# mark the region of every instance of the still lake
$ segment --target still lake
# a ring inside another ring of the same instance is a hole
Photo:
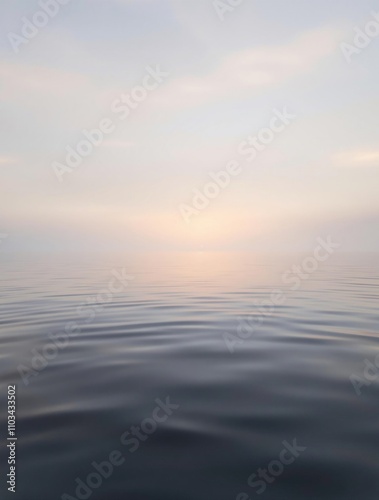
[[[102,500],[243,500],[261,498],[268,500],[377,500],[379,492],[379,373],[376,377],[375,359],[379,352],[379,277],[377,256],[333,256],[302,282],[296,290],[282,275],[303,260],[301,256],[265,256],[229,253],[201,253],[95,256],[1,256],[0,347],[0,497],[27,500],[47,500],[75,498]],[[17,494],[7,493],[7,385],[17,385]],[[271,296],[281,297],[280,303],[267,307]],[[103,470],[103,476],[96,472],[95,462]],[[107,467],[111,456],[115,463]],[[258,305],[266,301],[264,310]]]

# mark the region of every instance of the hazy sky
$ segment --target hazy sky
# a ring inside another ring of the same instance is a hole
[[[373,36],[366,48],[356,49],[349,64],[341,49],[341,43],[353,43],[356,27],[364,28],[373,19],[372,11],[379,13],[379,3],[367,0],[273,0],[246,0],[233,10],[229,9],[221,20],[211,0],[74,0],[59,6],[58,11],[32,38],[20,42],[24,22],[42,9],[35,0],[1,0],[0,79],[1,116],[0,177],[0,232],[9,235],[1,244],[0,250],[29,249],[209,249],[289,250],[311,248],[316,237],[329,234],[342,243],[344,250],[379,250],[378,224],[379,220],[379,117],[378,74],[379,36]],[[85,138],[82,131],[97,129],[104,118],[112,121],[114,130],[71,172],[66,172],[59,181],[51,164],[66,164],[66,147],[74,147]],[[202,190],[211,179],[209,173],[224,170],[231,161],[237,161],[241,170],[206,208],[191,216],[189,224],[182,216],[183,204],[190,206],[196,189]],[[240,145],[269,125],[275,111],[286,110],[297,117],[250,161],[239,152]],[[129,114],[123,121],[116,105],[137,86],[158,66],[166,76],[138,102],[132,102]]]

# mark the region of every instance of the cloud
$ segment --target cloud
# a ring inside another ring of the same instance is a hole
[[[16,157],[12,157],[0,156],[0,165],[9,165],[17,163],[18,159]]]
[[[358,167],[368,167],[379,166],[379,150],[357,150],[355,151],[348,151],[340,153],[333,155],[332,160],[335,165],[339,167],[345,167],[349,168]]]
[[[0,66],[0,77],[4,83],[0,95],[0,99],[17,100],[24,94],[37,93],[47,96],[51,94],[55,96],[63,97],[70,92],[76,92],[80,89],[87,88],[89,81],[87,77],[80,74],[41,66],[2,62]]]
[[[178,78],[162,88],[155,98],[156,102],[165,106],[180,107],[199,105],[205,102],[219,99],[232,98],[238,98],[245,94],[250,96],[252,92],[282,83],[300,74],[312,71],[318,63],[331,54],[335,52],[338,47],[338,41],[341,37],[341,30],[329,28],[323,28],[300,35],[292,42],[286,45],[266,46],[243,50],[227,55],[214,70],[201,76],[190,76]]]
[[[11,116],[27,116],[39,123],[48,120],[51,125],[49,132],[54,132],[63,126],[70,130],[80,128],[95,126],[104,111],[108,109],[110,100],[115,94],[113,89],[103,87],[92,77],[84,73],[29,63],[2,61],[0,65],[0,79],[2,83],[0,90],[0,102],[8,109]]]

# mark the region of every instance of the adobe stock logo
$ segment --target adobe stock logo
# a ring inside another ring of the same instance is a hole
[[[362,391],[362,387],[369,386],[374,382],[379,380],[379,354],[377,354],[374,360],[374,363],[367,359],[364,360],[364,368],[362,371],[362,376],[354,374],[350,375],[350,380],[357,395],[361,397]]]
[[[40,0],[38,4],[42,10],[36,11],[30,19],[24,16],[21,20],[23,24],[21,28],[21,35],[17,34],[13,32],[9,32],[7,36],[13,50],[16,54],[20,52],[20,46],[29,44],[29,42],[37,36],[41,29],[45,27],[50,21],[53,18],[59,13],[62,5],[66,5],[73,0]]]
[[[379,36],[379,13],[372,12],[372,16],[374,20],[369,20],[362,30],[359,26],[354,28],[356,34],[353,40],[353,44],[342,42],[340,45],[341,50],[347,62],[350,64],[354,55],[358,55],[366,48],[370,45],[373,39]]]
[[[279,455],[278,459],[271,460],[266,468],[260,468],[254,473],[250,475],[247,481],[248,486],[256,490],[253,492],[259,495],[265,492],[267,488],[267,485],[274,483],[276,479],[284,472],[285,466],[292,465],[300,455],[300,453],[304,452],[307,448],[303,446],[299,446],[297,443],[297,439],[293,439],[292,445],[287,441],[282,441],[283,447]],[[249,494],[242,492],[237,495],[236,500],[250,500]]]
[[[233,13],[236,8],[242,4],[245,0],[214,0],[213,5],[218,16],[221,21],[225,21],[225,15],[228,13]]]
[[[53,161],[51,166],[58,181],[62,183],[66,175],[71,173],[81,165],[86,157],[90,156],[94,152],[95,148],[100,147],[109,135],[115,131],[119,123],[123,121],[131,115],[149,96],[152,92],[156,91],[169,75],[169,73],[161,70],[160,65],[154,67],[148,66],[145,69],[146,72],[142,80],[140,85],[135,85],[128,94],[122,94],[111,103],[111,109],[112,117],[105,117],[100,120],[96,128],[89,130],[83,128],[81,137],[74,147],[70,145],[66,146],[65,162]]]
[[[77,477],[74,486],[75,490],[72,495],[67,493],[61,494],[61,500],[87,500],[93,495],[94,491],[99,489],[105,481],[111,477],[116,467],[119,467],[126,462],[125,454],[118,447],[108,455],[106,460],[99,463],[94,461],[92,462],[90,471],[84,479]],[[147,439],[157,431],[158,427],[166,422],[181,406],[170,401],[170,397],[166,397],[164,401],[159,398],[155,400],[156,406],[152,412],[150,417],[143,419],[139,426],[133,426],[127,431],[123,433],[120,439],[121,445],[128,447],[129,453],[133,453],[138,450],[142,443],[147,441]]]
[[[253,300],[255,309],[245,317],[238,317],[238,321],[239,325],[235,333],[224,332],[223,339],[228,350],[232,355],[238,346],[242,345],[246,340],[250,339],[267,319],[275,314],[277,307],[286,303],[289,297],[284,289],[273,289],[267,299],[261,301]],[[282,283],[286,285],[293,284],[289,291],[296,291],[300,289],[305,281],[310,279],[312,275],[318,271],[320,265],[329,259],[342,244],[333,242],[331,236],[324,238],[317,238],[317,245],[312,254],[304,258],[299,265],[293,264],[291,268],[284,272],[281,277]]]
[[[207,173],[213,182],[208,182],[200,189],[194,189],[192,199],[190,203],[182,203],[177,207],[184,221],[189,224],[193,216],[198,215],[210,205],[211,201],[217,198],[232,182],[237,177],[243,172],[243,169],[240,160],[233,160],[228,162],[223,170]],[[295,115],[289,113],[286,106],[281,110],[273,109],[273,115],[266,127],[260,129],[255,136],[249,136],[238,145],[237,151],[240,157],[250,163],[254,161],[275,139],[279,135],[296,119]]]
[[[82,331],[82,327],[91,323],[99,312],[103,310],[104,307],[112,302],[116,294],[123,292],[130,282],[134,277],[127,275],[123,267],[121,271],[113,269],[111,273],[111,277],[107,287],[100,290],[96,296],[87,298],[87,301],[81,304],[77,309],[77,316],[86,318],[79,321],[68,321],[65,326],[63,331],[53,334],[48,335],[49,341],[45,342],[37,347],[31,349],[29,361],[18,365],[17,369],[22,380],[25,386],[29,385],[31,379],[37,376],[43,371],[56,359],[58,355],[70,345],[71,339],[76,337]]]

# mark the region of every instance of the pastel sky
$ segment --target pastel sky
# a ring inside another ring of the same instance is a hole
[[[379,11],[379,3],[371,0],[245,0],[221,20],[211,0],[70,0],[32,39],[13,50],[8,33],[21,34],[24,16],[30,19],[41,9],[35,0],[2,0],[0,22],[0,91],[1,107],[0,186],[0,233],[8,235],[0,250],[82,250],[100,249],[143,250],[294,250],[312,248],[316,237],[331,234],[347,250],[379,251],[379,195],[379,94],[379,36],[371,38],[368,46],[354,54],[348,64],[340,43],[353,43],[356,27],[364,28]],[[82,131],[98,128],[103,118],[111,118],[116,128],[79,166],[59,181],[52,167],[53,162],[65,162],[66,146],[75,147],[83,137]],[[191,204],[195,191],[210,181],[209,173],[224,170],[233,159],[239,162],[243,171],[187,224],[178,207]],[[238,152],[238,146],[249,136],[255,136],[270,123],[274,110],[286,109],[297,118],[249,163]],[[122,122],[112,109],[112,103],[144,80],[147,69],[158,67],[169,74]]]

